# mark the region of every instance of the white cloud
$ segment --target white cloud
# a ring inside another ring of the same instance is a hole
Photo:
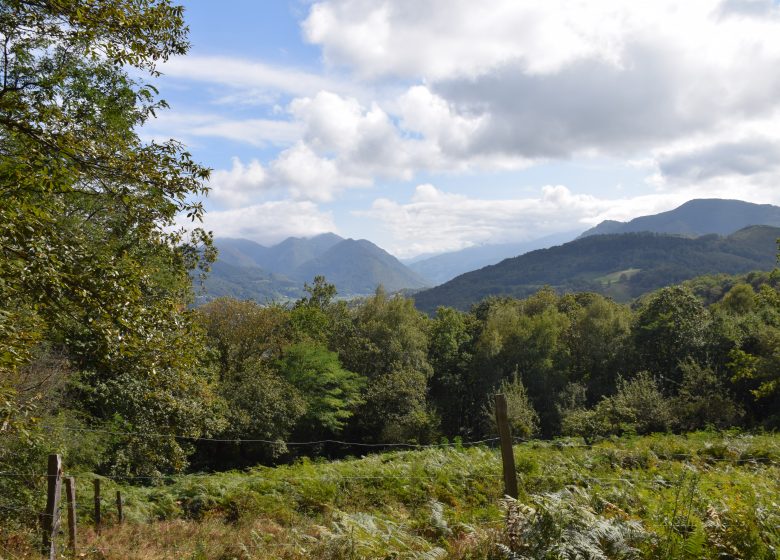
[[[638,216],[652,214],[672,209],[693,198],[737,198],[758,203],[780,203],[780,192],[767,186],[753,186],[736,192],[733,184],[723,182],[702,187],[677,189],[641,196],[614,198],[600,198],[585,194],[576,194],[564,185],[544,185],[537,197],[517,199],[478,199],[442,191],[429,184],[419,185],[409,203],[403,204],[384,198],[375,200],[371,209],[355,213],[376,220],[393,240],[387,247],[390,252],[403,258],[429,253],[452,251],[480,244],[518,242],[539,238],[549,234],[580,229],[584,230],[606,219],[626,221]]]
[[[319,73],[284,67],[270,65],[260,61],[221,56],[203,56],[189,55],[185,57],[174,57],[158,67],[163,74],[172,78],[217,84],[236,90],[244,91],[249,101],[266,96],[269,101],[276,98],[275,94],[281,93],[298,96],[310,95],[324,89],[336,91],[354,91],[357,85],[324,76]],[[233,100],[241,101],[237,95]]]
[[[209,199],[222,207],[234,208],[250,203],[257,194],[268,187],[268,174],[261,164],[257,160],[253,160],[248,164],[243,164],[239,158],[233,158],[231,170],[217,170],[212,172],[209,184],[210,188]]]
[[[322,46],[326,62],[351,67],[364,76],[426,77],[436,79],[453,75],[472,76],[510,60],[527,59],[531,70],[537,72],[551,71],[563,64],[585,56],[614,57],[615,43],[620,37],[620,30],[614,17],[609,17],[614,10],[608,3],[592,3],[583,11],[582,5],[547,0],[519,2],[508,0],[479,4],[466,0],[395,0],[391,1],[345,0],[317,2],[302,27],[308,41]]]
[[[282,152],[277,159],[272,162],[271,167],[274,175],[273,179],[276,184],[286,188],[294,198],[318,201],[329,201],[333,199],[334,195],[345,188],[352,187],[369,186],[372,181],[368,178],[355,177],[343,174],[337,163],[331,159],[320,157],[316,154],[304,143],[299,143],[295,146]]]
[[[315,3],[302,27],[308,40],[322,47],[326,62],[351,69],[363,78],[398,77],[416,83],[399,102],[404,125],[416,131],[450,163],[459,157],[488,166],[493,162],[568,157],[579,154],[630,155],[657,148],[691,135],[716,133],[748,119],[763,119],[780,106],[780,10],[768,0],[707,0],[642,2],[541,0],[525,2],[501,0],[483,6],[467,0],[397,0],[393,1],[331,0]]]
[[[272,245],[292,236],[306,237],[328,232],[338,232],[331,213],[320,211],[316,204],[306,201],[279,200],[256,204],[236,209],[208,212],[205,217],[203,226],[212,231],[219,237],[232,237],[249,239],[265,245]]]
[[[149,121],[142,130],[145,135],[160,138],[220,138],[248,144],[255,147],[280,146],[292,144],[300,137],[302,130],[299,124],[293,121],[278,119],[232,119],[216,113],[180,112],[166,111],[160,113],[157,118]]]

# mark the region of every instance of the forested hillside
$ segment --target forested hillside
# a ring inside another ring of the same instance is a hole
[[[571,231],[547,236],[524,242],[481,245],[416,260],[408,264],[408,267],[430,281],[431,285],[438,285],[464,273],[497,263],[507,258],[517,257],[530,251],[561,244],[570,241],[576,237],[578,232]]]
[[[557,247],[532,252],[458,277],[440,286],[415,294],[417,307],[431,313],[440,305],[465,309],[486,297],[494,295],[525,297],[547,285],[563,292],[591,291],[610,296],[619,301],[627,301],[647,292],[701,275],[718,273],[735,274],[756,270],[769,270],[775,266],[776,240],[780,234],[780,228],[765,226],[752,226],[726,237],[711,235],[695,238],[647,233],[636,233],[588,236]]]

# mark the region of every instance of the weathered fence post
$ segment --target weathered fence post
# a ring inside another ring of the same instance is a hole
[[[495,411],[500,441],[503,469],[503,473],[505,494],[516,499],[518,496],[518,490],[511,432],[507,411],[507,404],[505,395],[500,393],[495,395]]]
[[[69,540],[69,546],[74,556],[77,554],[77,528],[76,505],[76,496],[75,479],[72,477],[66,477],[66,490],[68,518]]]
[[[116,490],[116,502],[118,517],[118,521],[120,524],[123,523],[123,505],[122,498],[120,490]]]
[[[101,522],[101,506],[100,483],[100,479],[96,479],[93,481],[94,491],[94,517],[95,529],[98,534],[100,532]]]
[[[59,454],[50,454],[48,458],[47,481],[47,499],[46,510],[42,517],[43,525],[43,530],[42,553],[51,560],[57,559],[56,544],[56,538],[59,528],[60,521],[59,514],[59,505],[61,494],[62,462]]]

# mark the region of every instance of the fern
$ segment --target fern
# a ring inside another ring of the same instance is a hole
[[[640,523],[627,519],[623,516],[608,517],[597,513],[591,505],[591,496],[584,490],[574,487],[564,489],[558,492],[535,495],[531,499],[533,506],[524,505],[510,498],[503,503],[507,513],[507,544],[500,546],[500,550],[508,560],[540,559],[605,560],[627,560],[640,557],[637,545],[649,535]]]

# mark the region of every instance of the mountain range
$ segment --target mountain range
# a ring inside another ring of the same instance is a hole
[[[257,300],[262,302],[295,299],[302,295],[304,282],[311,282],[316,275],[322,275],[331,283],[335,284],[341,297],[351,297],[372,294],[380,283],[390,292],[410,289],[415,290],[431,284],[382,249],[367,240],[344,239],[332,232],[309,238],[289,238],[274,246],[267,247],[246,239],[221,238],[214,242],[220,254],[204,284],[204,290],[199,300],[204,301],[223,296]]]
[[[619,301],[627,301],[644,293],[700,275],[720,273],[737,274],[757,270],[771,270],[776,264],[777,240],[780,236],[780,228],[769,226],[750,226],[725,237],[713,234],[693,238],[685,236],[647,232],[592,235],[552,248],[534,251],[460,276],[442,285],[416,294],[415,305],[423,311],[432,312],[440,305],[464,309],[488,296],[526,297],[545,286],[550,286],[561,292],[590,291],[605,294]]]
[[[264,246],[246,239],[216,239],[219,257],[201,291],[200,302],[224,295],[261,302],[296,299],[303,294],[303,284],[320,274],[336,286],[342,298],[372,294],[380,283],[390,292],[402,291],[414,295],[419,308],[430,311],[440,304],[464,308],[488,295],[526,295],[547,284],[563,291],[594,290],[625,301],[647,291],[701,274],[718,273],[739,273],[757,269],[768,269],[774,266],[776,227],[780,227],[780,206],[753,204],[737,200],[701,199],[688,202],[673,210],[624,222],[605,221],[578,236],[572,231],[525,242],[471,247],[460,251],[418,258],[405,264],[367,240],[345,239],[331,232],[310,238],[291,237],[273,246]]]

